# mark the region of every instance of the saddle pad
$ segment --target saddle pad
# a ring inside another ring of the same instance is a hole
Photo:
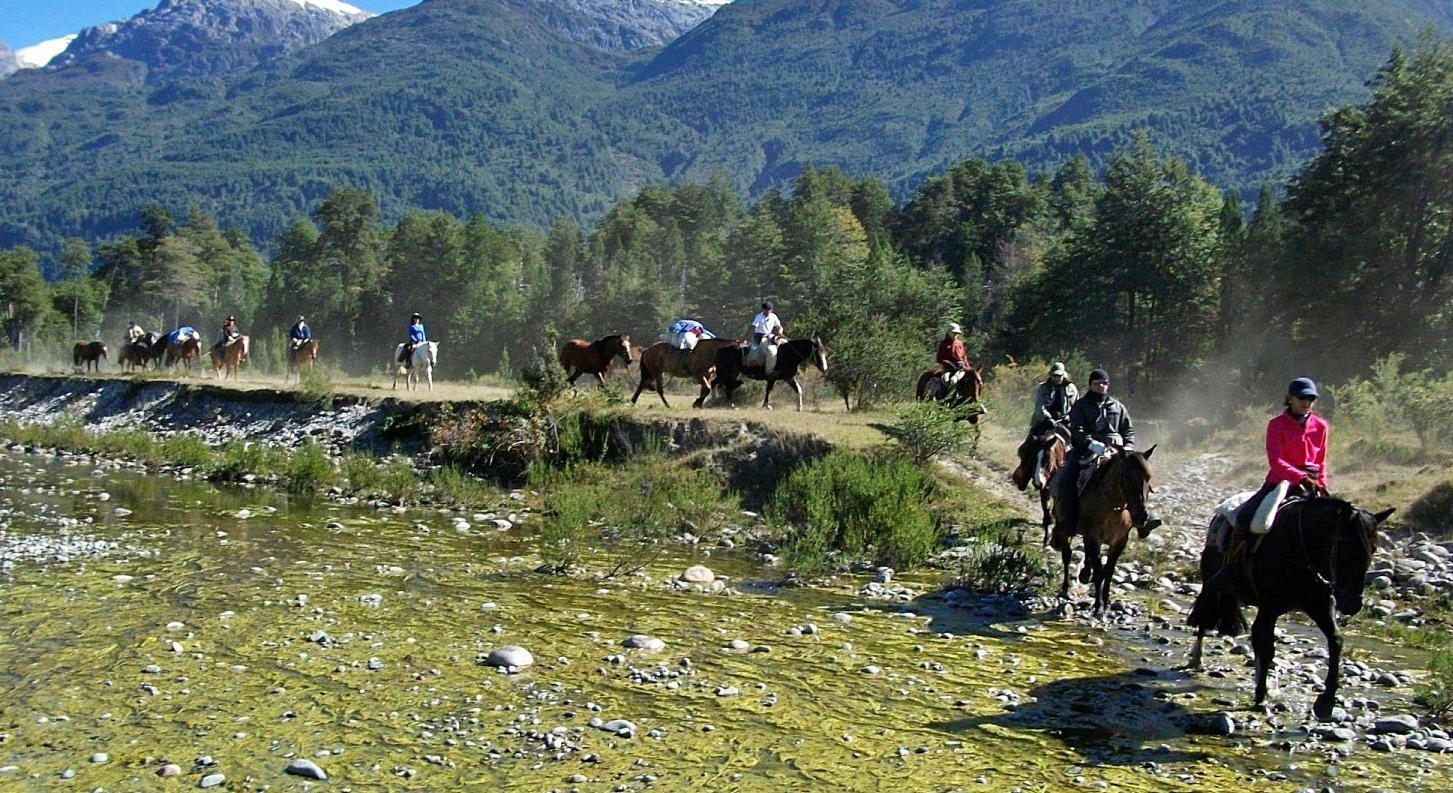
[[[1286,497],[1291,484],[1283,481],[1278,483],[1275,489],[1265,497],[1252,520],[1250,526],[1250,533],[1257,535],[1263,535],[1268,533],[1274,524],[1277,513]]]
[[[1235,512],[1247,501],[1255,494],[1255,491],[1245,491],[1236,494],[1224,500],[1213,509],[1213,514],[1223,516],[1229,521],[1234,520]]]

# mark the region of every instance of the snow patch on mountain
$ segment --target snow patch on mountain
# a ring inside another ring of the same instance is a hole
[[[66,50],[77,37],[76,33],[64,37],[47,41],[17,50],[15,55],[21,68],[42,68]]]
[[[335,0],[288,0],[298,5],[305,7],[313,7],[330,11],[347,16],[360,16],[371,17],[375,15],[354,6]]]

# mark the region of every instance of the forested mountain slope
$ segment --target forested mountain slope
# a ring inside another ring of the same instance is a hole
[[[616,199],[652,181],[704,178],[716,169],[752,195],[789,181],[806,163],[878,175],[901,197],[923,179],[971,155],[1002,155],[1049,167],[1078,152],[1097,160],[1139,128],[1221,186],[1248,189],[1280,178],[1317,149],[1316,121],[1327,108],[1366,97],[1364,82],[1398,45],[1430,27],[1449,29],[1447,0],[1395,0],[1373,4],[1346,0],[1059,0],[737,0],[665,48],[628,52],[570,30],[589,24],[583,4],[545,0],[427,0],[419,5],[352,26],[316,45],[237,75],[180,77],[149,85],[144,68],[125,59],[85,59],[72,66],[16,75],[0,83],[0,246],[25,243],[51,249],[62,235],[102,236],[132,226],[138,206],[155,199],[178,211],[194,203],[258,237],[269,237],[334,187],[348,183],[376,192],[390,217],[413,205],[544,227],[558,216],[591,222]]]

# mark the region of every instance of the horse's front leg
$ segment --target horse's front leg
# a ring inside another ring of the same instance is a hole
[[[1205,633],[1205,629],[1198,629],[1196,635],[1193,646],[1188,659],[1187,665],[1187,669],[1197,671],[1202,670],[1202,658],[1203,644]]]
[[[573,387],[577,378],[583,373],[583,370],[575,369],[573,366],[567,380],[568,384]]]
[[[595,372],[594,374],[598,382],[598,386],[602,386],[603,387],[606,383],[606,376],[605,372]]]
[[[1111,590],[1113,583],[1113,575],[1115,568],[1128,540],[1128,535],[1110,544],[1105,565],[1098,571],[1096,600],[1098,607],[1102,610],[1108,610],[1111,602]]]
[[[772,410],[772,406],[770,404],[770,397],[777,380],[770,377],[766,379],[763,407],[768,410]]]
[[[1059,597],[1068,601],[1071,586],[1070,582],[1071,550],[1070,545],[1067,539],[1060,550],[1062,562],[1063,579]]]
[[[1078,574],[1078,579],[1081,584],[1090,584],[1096,580],[1100,570],[1100,545],[1098,541],[1091,538],[1087,535],[1083,535],[1083,544],[1085,556],[1082,566]]]
[[[803,390],[795,377],[788,379],[789,384],[794,388],[797,396],[797,411],[802,412],[804,408],[803,401]]]
[[[1254,703],[1257,707],[1263,704],[1267,696],[1268,690],[1267,679],[1274,655],[1275,645],[1274,625],[1280,614],[1268,609],[1259,609],[1251,630],[1251,637],[1255,667],[1255,680]]]
[[[1328,650],[1328,669],[1323,691],[1314,702],[1313,713],[1319,720],[1326,721],[1330,720],[1340,681],[1340,657],[1342,653],[1343,641],[1335,619],[1335,601],[1329,593],[1326,609],[1319,613],[1310,615],[1326,638]]]
[[[1042,513],[1043,545],[1048,546],[1050,537],[1050,533],[1053,522],[1052,515],[1050,494],[1048,484],[1040,488],[1039,495],[1041,503]]]

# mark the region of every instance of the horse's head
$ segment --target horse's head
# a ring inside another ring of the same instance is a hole
[[[615,353],[621,360],[624,367],[628,369],[632,361],[632,350],[630,336],[627,334],[619,335]]]
[[[1396,510],[1388,509],[1374,514],[1345,502],[1340,502],[1341,509],[1337,525],[1335,548],[1333,554],[1334,598],[1337,611],[1349,616],[1359,613],[1363,605],[1362,596],[1368,570],[1377,546],[1377,527]]]
[[[239,338],[241,350],[240,362],[246,362],[248,359],[250,351],[250,336],[246,335],[241,335]]]
[[[108,354],[108,350],[107,346],[103,343],[98,343],[99,349],[99,357],[105,360],[109,360]]]
[[[1152,470],[1148,462],[1157,447],[1153,446],[1145,452],[1125,452],[1118,461],[1120,470],[1120,494],[1126,504],[1134,526],[1138,528],[1145,525],[1150,516],[1148,510],[1148,497],[1151,491]]]
[[[827,350],[825,346],[818,336],[815,335],[811,337],[812,347],[810,357],[811,362],[819,371],[825,375],[828,369]]]

